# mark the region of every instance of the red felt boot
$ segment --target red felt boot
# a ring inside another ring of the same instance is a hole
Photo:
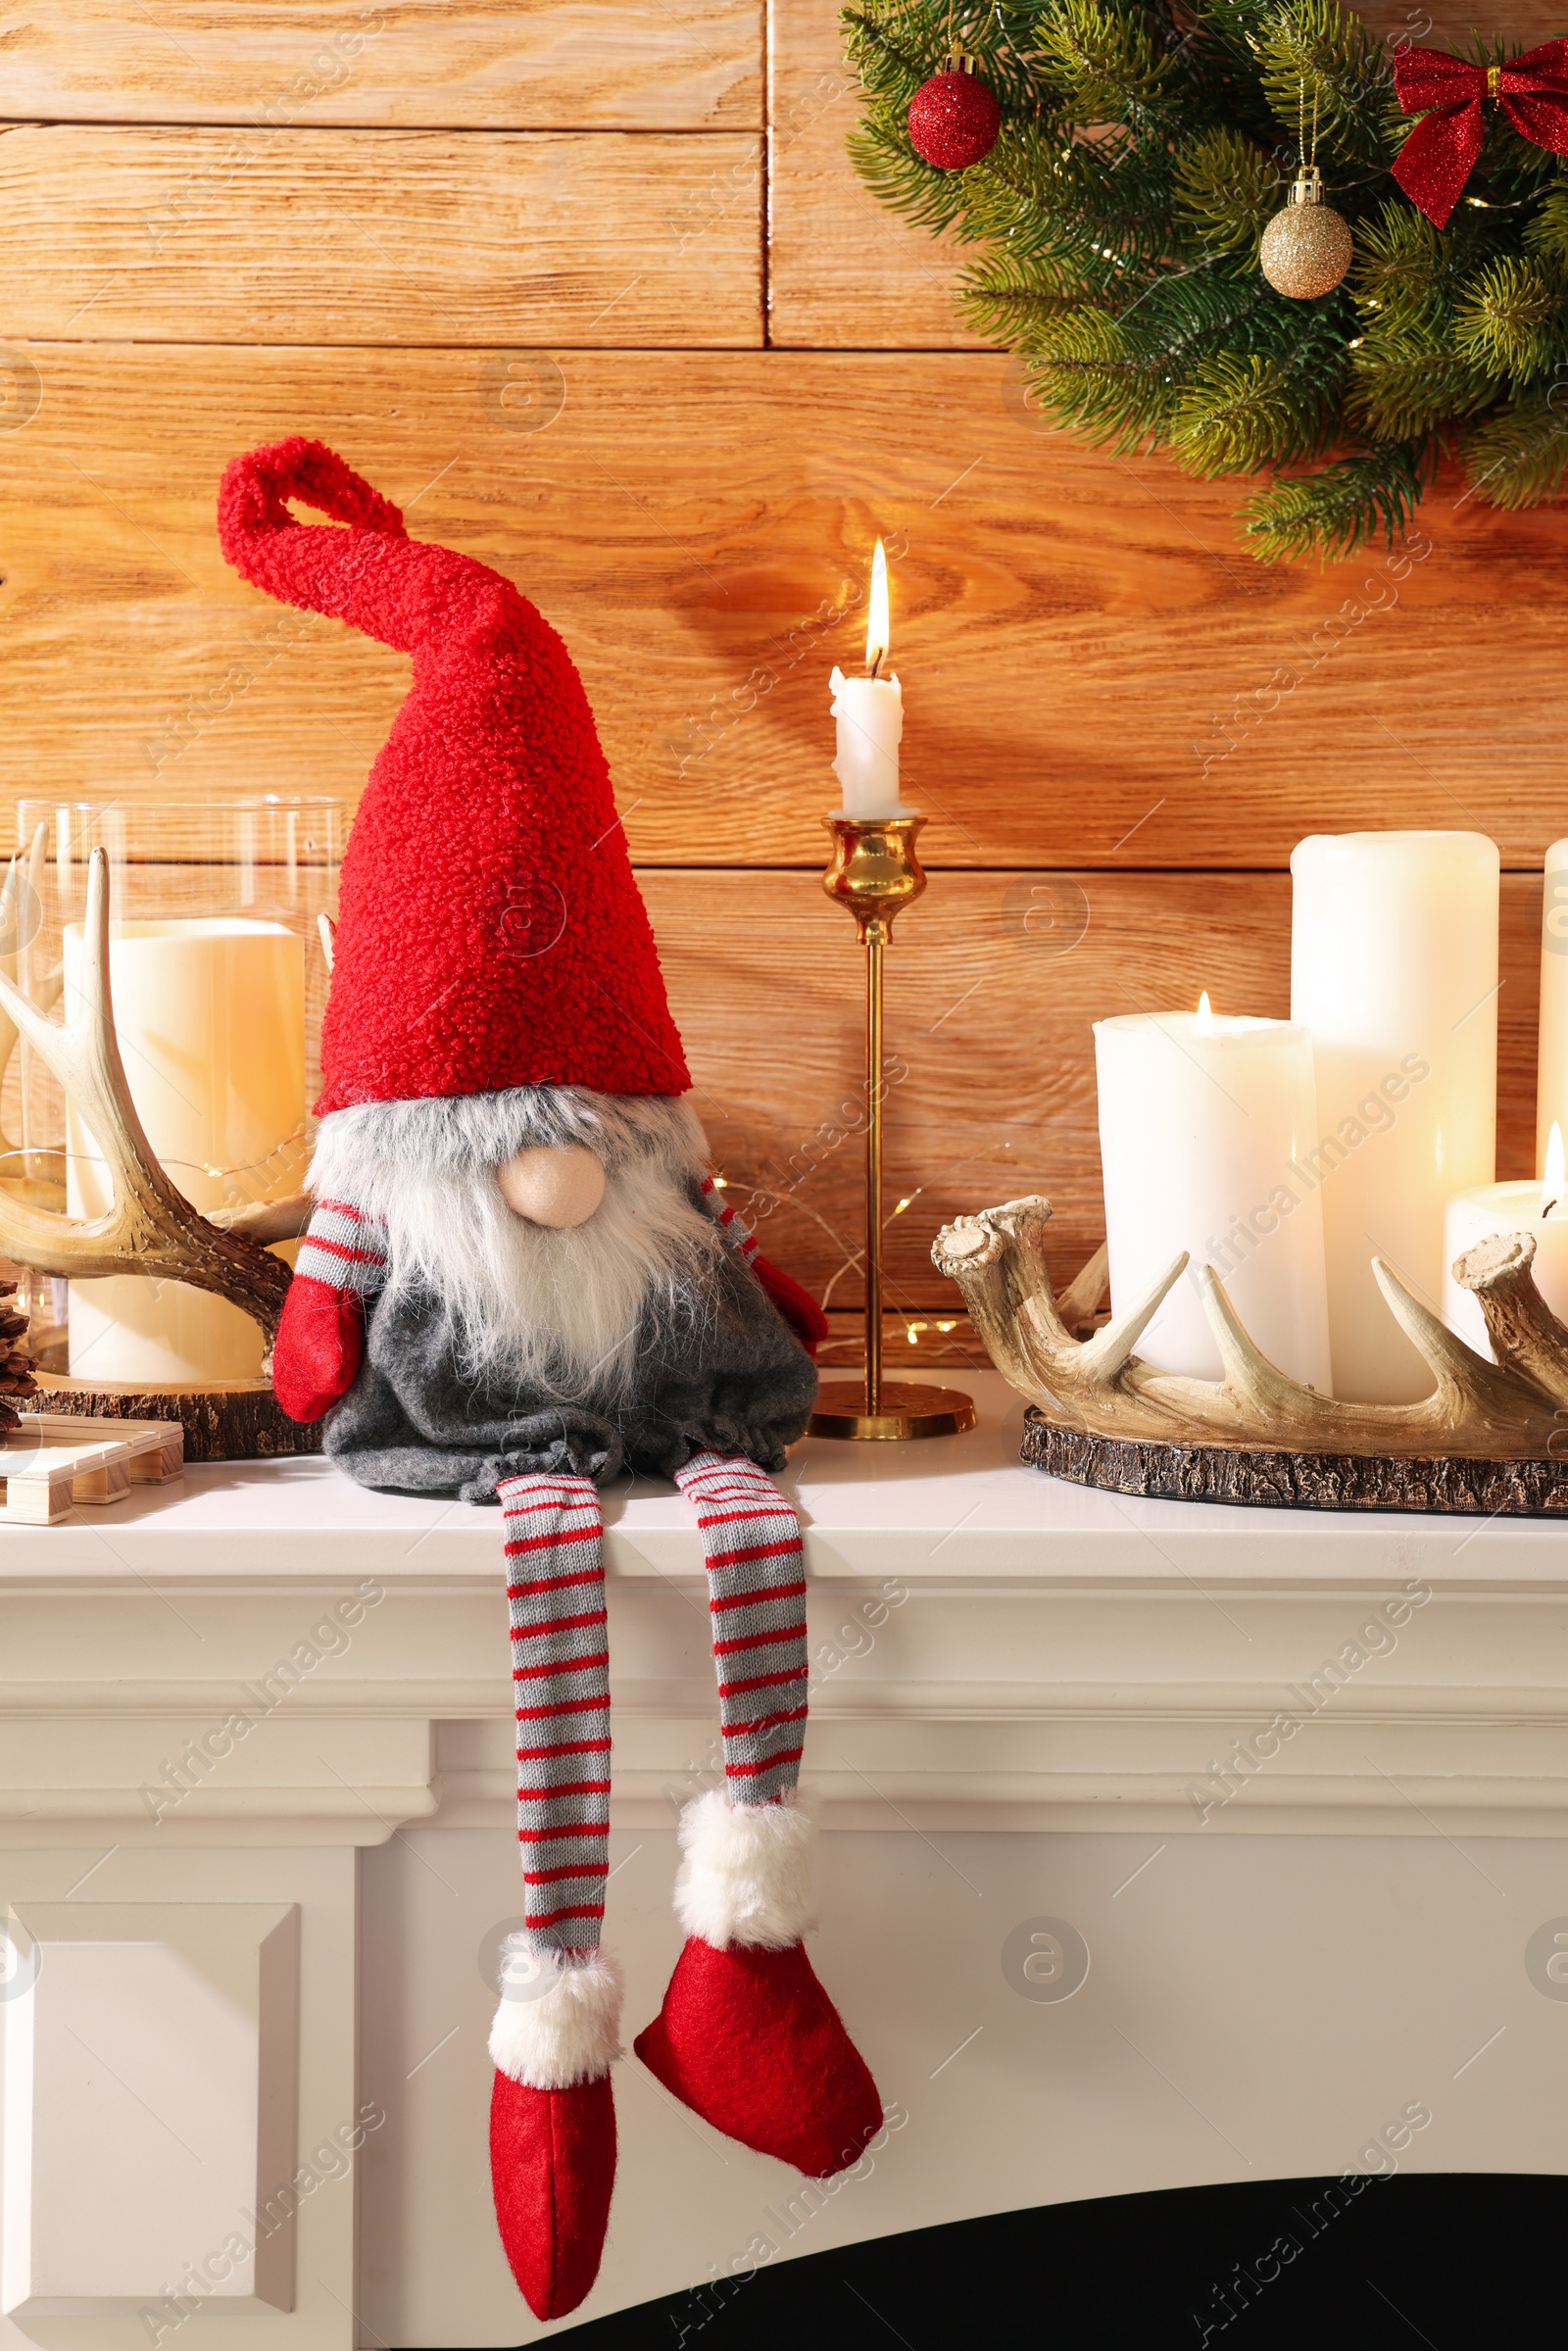
[[[670,2092],[718,2130],[757,2151],[789,2162],[810,2177],[827,2178],[855,2163],[883,2123],[881,2102],[872,2078],[806,1956],[801,1937],[808,1924],[809,1826],[793,1804],[734,1806],[722,1789],[698,1798],[683,1815],[680,1837],[686,1854],[677,1884],[676,1910],[689,1934],[658,2018],[634,2042],[637,2055]]]
[[[616,2132],[609,2066],[619,2053],[620,1972],[596,1952],[578,1959],[529,1953],[521,1936],[513,1938],[503,1962],[503,1996],[490,2036],[490,2053],[497,2066],[491,2109],[492,2181],[499,2230],[517,2286],[538,2320],[564,2318],[580,2304],[595,2283],[606,2234],[615,2170]]]

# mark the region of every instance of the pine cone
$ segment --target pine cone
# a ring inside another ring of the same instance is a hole
[[[13,1305],[8,1308],[0,1304],[0,1431],[15,1429],[19,1424],[18,1403],[38,1394],[34,1360],[26,1351],[24,1344],[28,1327],[28,1315]],[[0,1301],[15,1299],[18,1287],[15,1283],[0,1284]]]

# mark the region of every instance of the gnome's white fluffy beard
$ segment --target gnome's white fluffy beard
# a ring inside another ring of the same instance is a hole
[[[604,1097],[579,1088],[520,1088],[498,1093],[358,1105],[326,1116],[320,1126],[310,1179],[318,1197],[346,1199],[382,1222],[389,1238],[387,1298],[414,1291],[440,1300],[450,1316],[463,1376],[545,1390],[563,1401],[614,1397],[630,1387],[640,1333],[652,1314],[662,1339],[701,1324],[711,1310],[712,1283],[727,1245],[692,1194],[707,1170],[707,1144],[695,1112],[676,1098]],[[563,1231],[542,1227],[514,1214],[501,1196],[496,1170],[518,1150],[568,1144],[587,1145],[607,1170],[604,1200],[586,1222]]]

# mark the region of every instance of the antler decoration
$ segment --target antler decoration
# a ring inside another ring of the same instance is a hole
[[[290,1278],[289,1266],[240,1232],[223,1229],[198,1212],[172,1183],[149,1145],[132,1101],[114,1030],[109,972],[109,864],[100,848],[89,866],[79,997],[62,1025],[54,1022],[0,969],[0,1016],[46,1061],[96,1143],[114,1189],[110,1206],[97,1218],[76,1219],[51,1212],[0,1188],[0,1251],[37,1271],[81,1280],[130,1272],[172,1279],[225,1297],[261,1324],[270,1349]]]
[[[1082,1341],[1073,1327],[1092,1317],[1105,1289],[1106,1255],[1102,1249],[1058,1299],[1046,1267],[1043,1231],[1053,1212],[1049,1200],[1031,1196],[957,1220],[939,1234],[931,1254],[939,1270],[958,1284],[991,1360],[1052,1424],[1100,1436],[1179,1445],[1318,1453],[1531,1459],[1547,1457],[1568,1427],[1568,1332],[1543,1300],[1530,1273],[1536,1246],[1530,1234],[1498,1235],[1477,1245],[1455,1266],[1456,1277],[1478,1297],[1497,1359],[1487,1363],[1413,1297],[1383,1259],[1372,1262],[1384,1298],[1434,1376],[1433,1393],[1418,1403],[1383,1405],[1337,1401],[1292,1381],[1257,1352],[1212,1269],[1200,1265],[1195,1274],[1223,1368],[1218,1383],[1160,1372],[1134,1354],[1135,1345],[1189,1262],[1184,1252],[1133,1306]]]

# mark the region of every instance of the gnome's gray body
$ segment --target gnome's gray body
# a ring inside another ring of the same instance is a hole
[[[662,1098],[608,1098],[576,1087],[555,1087],[359,1105],[322,1121],[314,1174],[324,1219],[351,1201],[334,1259],[330,1239],[310,1256],[310,1273],[361,1291],[367,1322],[364,1361],[325,1420],[325,1451],[359,1482],[376,1488],[494,1502],[499,1480],[526,1473],[572,1473],[605,1484],[624,1468],[668,1478],[699,1450],[745,1455],[771,1472],[805,1430],[816,1390],[813,1363],[748,1261],[749,1239],[704,1175],[707,1142],[688,1103]],[[504,1205],[496,1171],[515,1152],[589,1151],[605,1170],[605,1200],[589,1222],[554,1237],[535,1235]],[[635,1268],[596,1325],[573,1313],[595,1287],[594,1264]],[[542,1277],[533,1253],[535,1240],[555,1253]]]
[[[728,1252],[714,1267],[701,1318],[683,1315],[673,1325],[650,1308],[643,1313],[633,1379],[618,1392],[563,1404],[541,1389],[474,1382],[460,1371],[458,1338],[439,1300],[416,1292],[369,1301],[365,1361],[353,1386],[325,1421],[325,1450],[356,1481],[374,1488],[493,1502],[500,1479],[528,1472],[575,1473],[605,1485],[623,1468],[667,1478],[698,1450],[745,1454],[769,1471],[782,1466],[787,1445],[804,1434],[817,1381],[811,1361],[741,1258]]]

